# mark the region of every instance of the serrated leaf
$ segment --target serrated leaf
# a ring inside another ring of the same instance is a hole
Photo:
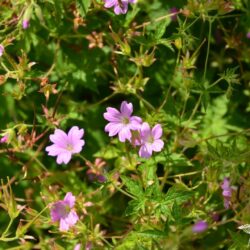
[[[123,176],[121,176],[121,178],[127,189],[129,193],[133,194],[135,197],[139,197],[140,198],[144,196],[144,193],[142,188],[139,183],[127,177]]]
[[[78,9],[80,13],[83,17],[86,16],[91,3],[91,0],[76,0],[76,4],[77,8]]]
[[[156,28],[155,37],[156,40],[159,40],[164,34],[167,26],[170,24],[171,20],[170,18],[167,18],[157,24]]]
[[[170,50],[174,52],[174,49],[172,45],[172,41],[167,39],[161,39],[157,41],[157,44],[161,44],[165,46],[170,49]]]
[[[169,189],[163,200],[163,202],[165,205],[169,204],[173,204],[175,201],[178,205],[179,204],[186,201],[188,199],[193,195],[193,192],[190,191],[186,189],[185,188],[178,185],[177,185],[170,188]]]
[[[143,199],[139,200],[131,200],[128,205],[128,206],[125,211],[125,215],[128,216],[128,215],[137,214],[138,212],[139,211],[143,209],[144,207],[145,200]]]

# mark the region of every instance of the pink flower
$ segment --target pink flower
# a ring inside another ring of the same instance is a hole
[[[247,32],[246,36],[249,40],[250,38],[250,32]]]
[[[0,44],[0,58],[3,54],[4,52],[4,46]]]
[[[201,221],[198,221],[193,225],[192,230],[194,233],[200,233],[206,230],[207,230],[208,226],[207,222],[203,220],[199,220]]]
[[[8,137],[9,136],[5,135],[0,139],[0,143],[6,143],[8,141]]]
[[[105,126],[105,132],[109,132],[109,136],[114,136],[118,134],[119,140],[124,143],[126,139],[130,141],[132,135],[131,134],[131,130],[136,130],[140,128],[142,120],[140,117],[136,116],[131,116],[133,111],[133,107],[132,103],[128,103],[124,100],[121,104],[120,111],[114,108],[110,107],[107,108],[107,112],[104,113],[104,118],[110,122]]]
[[[232,189],[230,185],[230,182],[228,178],[224,178],[223,183],[222,181],[221,187],[223,191],[222,190],[222,194],[224,198],[224,206],[227,210],[230,206],[230,202],[232,195]]]
[[[29,20],[25,19],[23,19],[22,24],[23,29],[25,29],[29,28]]]
[[[176,21],[177,19],[178,9],[176,7],[172,7],[170,10],[170,14],[174,14],[170,17],[172,21]]]
[[[141,127],[140,130],[140,144],[141,146],[139,152],[139,156],[143,158],[149,158],[152,154],[153,151],[158,152],[160,152],[162,149],[164,145],[164,142],[160,139],[162,135],[162,129],[160,124],[156,124],[151,131],[149,124],[145,122],[144,122]]]
[[[64,200],[60,200],[52,204],[52,207],[50,212],[52,221],[55,222],[59,221],[59,230],[62,231],[68,231],[70,227],[74,226],[79,219],[78,215],[77,214],[73,209],[75,202],[75,196],[73,196],[71,192],[68,192],[64,198]]]
[[[123,14],[127,13],[128,8],[128,4],[130,3],[134,3],[137,1],[135,0],[104,0],[105,4],[104,5],[105,8],[110,8],[114,7],[114,11],[116,15]]]
[[[80,139],[84,136],[84,129],[79,129],[76,125],[69,130],[68,134],[67,134],[63,131],[59,129],[55,130],[54,134],[50,135],[50,140],[55,144],[53,144],[45,149],[48,153],[48,155],[53,156],[57,156],[57,163],[60,164],[64,163],[67,164],[71,159],[72,155],[81,152],[83,145],[84,147],[85,141]]]
[[[76,246],[75,244],[74,250],[80,250],[81,248],[81,244],[79,242]]]

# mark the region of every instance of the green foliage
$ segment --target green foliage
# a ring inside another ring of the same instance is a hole
[[[243,0],[190,0],[186,1],[142,0],[128,4],[127,14],[115,15],[113,8],[105,8],[105,0],[0,0],[0,121],[0,174],[1,178],[0,197],[0,249],[73,249],[79,243],[82,249],[115,249],[119,250],[136,249],[182,250],[203,249],[248,249],[249,234],[238,227],[250,223],[250,183],[249,178],[250,160],[250,117],[250,70],[249,66],[250,42],[250,11],[249,1]],[[117,136],[110,137],[105,131],[106,121],[103,116],[107,107],[119,108],[123,100],[133,104],[133,115],[139,116],[152,127],[159,123],[163,129],[164,148],[147,159],[139,157],[139,147],[134,140],[140,135],[138,131],[133,131],[132,141],[120,142]],[[67,131],[74,126],[84,129],[85,145],[80,153],[74,155],[68,164],[58,165],[54,157],[48,155],[45,149],[50,143],[50,136],[56,128]],[[76,198],[74,209],[80,220],[67,231],[59,231],[59,222],[52,221],[50,212],[54,202],[61,201],[67,192],[71,192]],[[193,233],[193,224],[203,220],[209,225],[203,232]],[[222,181],[229,179],[230,187],[222,187]],[[28,21],[28,27],[24,27],[23,20]]]

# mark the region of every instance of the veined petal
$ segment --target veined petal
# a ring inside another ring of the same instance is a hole
[[[141,131],[141,137],[146,140],[147,138],[151,133],[150,127],[148,123],[146,122],[144,122],[141,127],[140,129]]]
[[[152,130],[152,134],[154,138],[154,139],[158,139],[161,138],[162,134],[162,128],[160,124],[156,124],[153,128]]]
[[[133,111],[133,107],[132,103],[128,103],[125,101],[124,100],[121,104],[120,110],[122,115],[125,116],[130,117]]]
[[[152,150],[150,154],[150,151],[149,153],[145,145],[142,145],[140,148],[139,152],[139,156],[143,158],[149,158],[152,154]]]
[[[105,132],[108,125],[108,129],[109,135],[109,136],[113,136],[119,133],[123,127],[123,124],[117,123],[109,123],[106,127],[105,128]],[[113,125],[109,125],[109,124],[111,124]]]
[[[82,147],[85,145],[85,141],[83,140],[79,140],[79,141],[74,144],[73,143],[73,148],[72,153],[80,153],[82,151]]]
[[[65,219],[66,222],[70,227],[76,224],[76,223],[79,219],[78,215],[77,214],[74,210],[71,210],[68,215]]]
[[[117,109],[109,107],[108,109],[107,107],[107,112],[104,113],[104,118],[110,122],[120,122],[121,120],[121,114]]]
[[[127,127],[125,127],[121,129],[118,135],[119,137],[119,139],[121,142],[125,142],[126,139],[130,140],[131,138],[131,133],[129,128]]]
[[[125,2],[123,0],[121,5],[123,6],[118,5],[120,4],[115,5],[114,10],[114,12],[116,15],[123,14],[127,13],[128,7],[128,2]]]
[[[73,146],[74,144],[75,143],[79,141],[77,140],[79,140],[83,137],[84,133],[84,129],[80,129],[76,126],[74,126],[69,130],[68,134],[68,138],[69,144],[70,142]]]
[[[59,230],[62,231],[68,231],[69,230],[69,226],[67,222],[64,218],[62,218],[60,219],[60,223]]]
[[[68,139],[68,137],[66,133],[60,129],[56,129],[54,133],[55,134],[50,135],[50,137],[49,137],[51,141],[52,142],[63,148],[66,147]]]
[[[52,156],[56,156],[62,153],[63,151],[64,153],[64,149],[55,144],[54,144],[50,146],[48,146],[44,149],[48,152],[48,155]]]
[[[110,8],[118,4],[118,0],[104,0],[105,2],[104,7],[106,8]]]
[[[75,196],[73,196],[71,192],[67,192],[67,193],[64,198],[65,203],[71,208],[74,206],[75,202]]]
[[[158,152],[160,152],[164,146],[164,142],[160,139],[158,139],[154,141],[151,146],[153,150],[153,151]]]
[[[67,151],[66,151],[62,153],[57,156],[57,160],[56,160],[58,164],[62,164],[62,163],[66,164],[70,161],[72,156],[71,152]]]

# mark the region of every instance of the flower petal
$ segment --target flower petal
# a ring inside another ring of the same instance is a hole
[[[50,137],[49,137],[52,143],[56,144],[61,147],[64,148],[67,146],[68,138],[67,134],[63,131],[60,129],[56,129],[54,133],[55,134],[50,135]]]
[[[66,164],[70,161],[72,156],[71,152],[66,151],[62,153],[57,156],[57,160],[55,161],[59,164],[63,164],[62,163]]]
[[[119,123],[110,123],[106,125],[105,130],[107,132],[109,132],[109,136],[113,136],[119,133],[123,127],[123,125]]]
[[[164,142],[162,140],[158,139],[154,141],[151,146],[153,150],[153,151],[158,152],[160,152],[164,146]]]
[[[48,155],[52,156],[56,156],[62,153],[63,151],[64,153],[64,149],[60,147],[56,144],[52,144],[54,145],[48,146],[44,149],[48,152]]]
[[[128,117],[130,117],[133,111],[133,107],[132,103],[128,103],[125,101],[124,100],[121,104],[120,110],[122,115]]]
[[[118,4],[118,0],[104,0],[105,2],[104,7],[106,8],[110,8]]]
[[[126,139],[130,140],[131,138],[131,133],[129,128],[127,127],[125,127],[121,129],[118,135],[119,137],[119,139],[121,142],[125,142]]]
[[[139,152],[139,156],[143,158],[149,158],[152,154],[152,149],[151,152],[147,150],[149,149],[144,145],[143,144],[140,148]]]
[[[74,210],[71,210],[65,219],[66,222],[70,227],[76,224],[76,223],[79,219],[78,215],[77,214]]]
[[[104,118],[110,122],[121,122],[121,114],[117,109],[110,107],[108,109],[107,107],[107,112],[104,113]]]
[[[162,134],[162,128],[160,124],[156,124],[153,128],[152,130],[152,134],[154,138],[154,139],[158,139],[161,138]]]
[[[68,231],[69,229],[69,225],[65,219],[63,218],[60,219],[60,223],[59,230],[62,231]]]
[[[73,148],[72,153],[80,153],[82,151],[82,147],[85,145],[85,141],[83,140],[79,140],[78,142],[73,145]]]
[[[83,137],[84,133],[84,129],[80,129],[76,126],[74,126],[69,130],[68,135],[68,140],[71,144],[72,145],[74,146],[75,142],[76,143]]]
[[[141,130],[141,135],[142,139],[145,139],[146,141],[147,138],[151,133],[150,127],[148,123],[146,122],[145,122],[141,125],[140,132]]]
[[[71,192],[67,192],[67,193],[64,198],[65,203],[71,208],[74,206],[75,202],[75,196],[73,196]]]

